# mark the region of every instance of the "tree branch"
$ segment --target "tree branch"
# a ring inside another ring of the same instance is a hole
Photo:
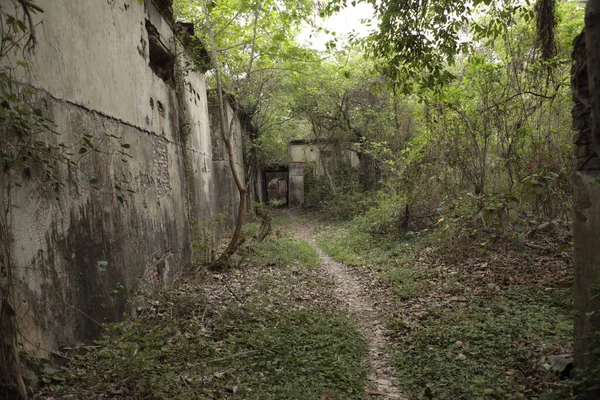
[[[30,1],[26,0],[17,0],[21,6],[27,19],[29,27],[29,37],[25,46],[29,52],[34,49],[37,43],[37,39],[35,31],[35,27],[33,21],[31,13],[31,9],[43,13],[44,11],[43,9]]]

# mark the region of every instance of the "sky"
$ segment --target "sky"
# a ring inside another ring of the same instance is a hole
[[[359,3],[355,6],[342,9],[340,12],[328,18],[324,19],[317,17],[317,24],[322,27],[335,32],[338,39],[345,37],[349,34],[354,31],[360,36],[366,36],[372,28],[370,28],[361,23],[361,19],[370,18],[373,16],[373,9],[371,5],[366,3]],[[314,33],[312,28],[307,25],[302,30],[300,34],[297,38],[299,42],[317,50],[326,50],[325,44],[334,37],[323,33]]]

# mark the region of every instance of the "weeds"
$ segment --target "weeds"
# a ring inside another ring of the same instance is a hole
[[[319,237],[317,241],[318,246],[324,250],[327,254],[337,261],[349,265],[361,265],[361,258],[348,243],[347,239],[342,235],[330,234],[332,235],[323,236]]]
[[[560,317],[573,312],[566,290],[562,289],[551,293],[537,287],[518,287],[499,294],[474,299],[466,308],[458,310],[436,308],[426,318],[401,332],[395,327],[404,343],[404,349],[396,352],[394,358],[400,380],[406,392],[416,398],[424,394],[425,387],[438,399],[500,399],[536,396],[541,392],[552,393],[555,389],[539,381],[548,379],[549,373],[542,370],[539,360],[545,354],[550,354],[558,349],[569,348],[572,329],[570,320]]]
[[[254,250],[254,254],[250,262],[255,265],[273,265],[281,268],[293,266],[297,266],[301,269],[312,269],[319,265],[319,256],[312,247],[305,241],[295,239],[289,236],[278,239],[274,239],[268,238],[258,245]]]
[[[397,296],[402,300],[406,300],[417,296],[426,290],[426,286],[424,280],[425,275],[422,272],[410,267],[395,267],[381,273],[381,280],[392,282],[394,285],[394,289]]]
[[[459,252],[453,251],[452,237],[441,237],[437,232],[398,237],[364,232],[365,218],[359,218],[347,223],[339,224],[322,232],[318,243],[330,256],[347,264],[358,264],[366,267],[363,271],[386,285],[395,298],[387,312],[390,340],[394,343],[393,357],[401,390],[411,399],[429,398],[454,400],[467,399],[567,398],[573,385],[567,381],[558,381],[557,377],[543,368],[544,358],[552,354],[568,353],[571,349],[573,307],[570,294],[570,276],[567,258],[553,250],[535,246],[516,251],[499,242],[482,253],[474,238],[463,237],[468,243]]]
[[[150,318],[109,326],[109,334],[96,341],[95,350],[73,359],[71,366],[61,374],[53,373],[47,394],[64,398],[95,398],[99,392],[109,397],[186,399],[226,397],[232,399],[319,398],[323,392],[335,392],[339,399],[360,399],[366,379],[360,365],[365,353],[365,344],[346,318],[307,311],[285,310],[275,313],[251,304],[244,306],[229,306],[207,326],[194,314],[180,315],[173,319]],[[176,301],[183,301],[189,306],[190,297],[180,295]],[[162,299],[160,305],[177,305],[170,300]],[[196,308],[201,311],[204,305],[198,302]]]
[[[366,343],[353,325],[324,294],[329,291],[328,286],[313,269],[319,262],[319,256],[308,243],[285,236],[279,239],[268,239],[258,245],[250,260],[255,267],[223,274],[203,276],[202,281],[213,279],[218,287],[205,288],[198,282],[183,283],[155,297],[145,299],[144,305],[137,309],[137,317],[123,323],[108,325],[106,334],[83,353],[68,354],[72,361],[70,365],[60,370],[49,370],[45,375],[46,386],[42,398],[79,399],[116,398],[155,399],[312,399],[322,398],[348,400],[363,398],[367,371],[363,366],[367,351]]]
[[[222,362],[232,379],[241,376],[245,377],[245,385],[240,385],[236,398],[251,399],[316,399],[321,397],[323,393],[335,393],[338,399],[362,399],[366,372],[361,367],[362,358],[366,355],[365,344],[346,318],[304,311],[283,311],[278,314],[270,313],[261,308],[251,307],[230,308],[222,316],[214,337],[229,345],[228,352],[232,354],[252,353],[246,358],[237,358]]]

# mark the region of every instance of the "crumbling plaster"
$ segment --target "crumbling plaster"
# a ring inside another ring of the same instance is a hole
[[[181,273],[191,263],[191,229],[199,229],[218,212],[230,212],[238,202],[222,160],[213,160],[214,139],[211,135],[205,79],[201,72],[189,70],[181,48],[177,48],[169,24],[154,10],[151,0],[144,7],[136,0],[64,0],[60,1],[38,0],[37,4],[45,10],[38,28],[39,43],[34,52],[27,57],[28,69],[19,79],[36,89],[34,99],[46,115],[56,122],[60,136],[49,139],[73,144],[84,134],[91,134],[97,141],[108,133],[120,139],[108,138],[99,144],[100,153],[92,152],[80,158],[78,168],[58,166],[63,183],[55,193],[40,173],[31,178],[13,174],[23,185],[12,192],[12,257],[15,269],[19,302],[17,309],[26,347],[39,353],[95,337],[101,330],[98,324],[121,318],[124,312],[136,312],[128,300],[138,291],[162,286]],[[176,79],[164,82],[149,66],[147,19],[156,28],[164,45],[177,55]],[[241,128],[238,121],[235,144],[241,148]],[[90,177],[98,177],[98,190],[88,183]],[[243,172],[242,150],[238,150],[237,162]],[[235,214],[230,214],[226,220],[233,221]],[[115,184],[129,190],[117,190]],[[129,145],[124,156],[124,143]]]
[[[228,154],[224,143],[221,139],[221,135],[218,101],[214,95],[209,98],[209,112],[213,146],[214,188],[215,201],[213,210],[215,215],[221,214],[230,216],[223,221],[222,228],[226,230],[232,230],[235,225],[235,218],[238,212],[237,207],[239,203],[239,193],[232,175]],[[243,154],[243,129],[239,119],[237,118],[231,123],[232,119],[234,115],[234,111],[228,101],[225,101],[225,116],[228,124],[226,130],[231,135],[236,169],[239,176],[244,185],[246,181]]]
[[[293,141],[288,144],[288,150],[291,160],[289,172],[289,207],[300,207],[304,202],[306,188],[304,182],[305,167],[309,164],[314,166],[313,172],[316,176],[321,177],[325,176],[325,171],[323,167],[323,161],[327,162],[328,166],[336,157],[342,160],[352,168],[358,168],[360,164],[360,160],[357,154],[350,150],[337,148],[338,154],[334,154],[335,158],[330,154],[321,155],[321,149],[315,142],[301,140],[299,141]]]

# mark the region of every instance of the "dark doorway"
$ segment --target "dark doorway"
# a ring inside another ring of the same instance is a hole
[[[263,195],[267,203],[271,204],[276,203],[278,207],[287,207],[289,202],[289,195],[288,191],[289,183],[289,167],[286,165],[271,165],[263,168]]]

